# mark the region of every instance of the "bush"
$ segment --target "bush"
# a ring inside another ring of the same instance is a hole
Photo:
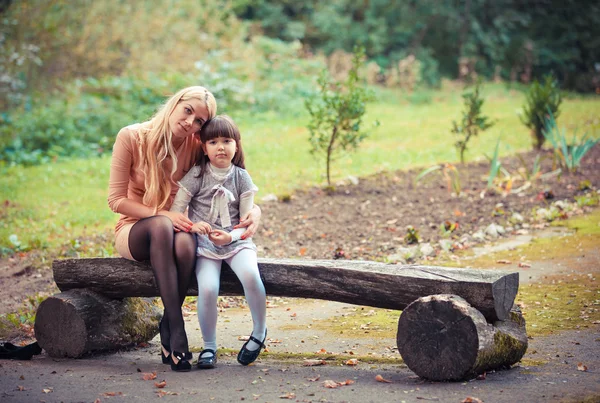
[[[549,112],[555,117],[559,117],[559,108],[562,101],[557,82],[552,75],[546,75],[542,84],[535,80],[526,93],[526,103],[523,107],[523,113],[520,117],[521,121],[531,130],[535,149],[540,150],[544,144],[545,138],[543,133],[545,122]]]

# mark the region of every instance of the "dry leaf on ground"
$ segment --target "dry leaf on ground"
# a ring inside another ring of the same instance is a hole
[[[375,378],[376,380],[376,381],[384,383],[391,383],[393,382],[384,378],[379,373],[378,376],[377,374]]]
[[[155,370],[154,372],[150,373],[143,373],[142,375],[142,379],[145,380],[152,380],[156,379],[157,375]]]
[[[167,383],[166,384],[166,380],[162,380],[161,382],[156,382],[154,383],[155,387],[161,389],[165,387]]]
[[[577,368],[579,372],[580,371],[586,372],[588,369],[588,367],[582,363],[581,362],[577,364]]]
[[[466,398],[460,403],[483,403],[483,401],[482,400],[475,397],[470,397],[470,396]]]
[[[303,365],[306,366],[313,366],[326,365],[326,361],[325,360],[307,359],[309,360],[304,360]]]
[[[295,399],[296,396],[295,393],[291,392],[289,392],[283,395],[279,396],[280,399]]]

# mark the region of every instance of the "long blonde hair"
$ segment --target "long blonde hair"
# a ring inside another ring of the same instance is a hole
[[[202,86],[192,86],[181,90],[167,100],[151,119],[145,129],[140,130],[139,143],[139,166],[145,174],[145,193],[143,197],[143,204],[154,208],[155,212],[162,209],[168,202],[171,192],[171,179],[177,169],[178,161],[172,142],[172,131],[169,124],[169,117],[179,103],[193,98],[204,102],[208,111],[208,120],[216,115],[217,107],[216,101],[212,93]],[[170,173],[166,172],[164,164],[168,157],[172,162]]]

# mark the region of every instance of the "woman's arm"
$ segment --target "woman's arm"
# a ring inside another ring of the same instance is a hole
[[[129,128],[122,128],[118,134],[114,145],[110,168],[108,204],[112,211],[130,217],[140,219],[150,217],[156,215],[166,215],[173,221],[174,227],[179,230],[186,230],[193,223],[183,214],[166,211],[155,212],[153,208],[131,199],[127,198],[130,178],[130,174],[133,164],[133,151],[130,138],[131,134]]]

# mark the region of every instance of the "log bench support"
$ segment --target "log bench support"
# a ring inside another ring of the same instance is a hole
[[[518,273],[416,265],[393,265],[362,261],[279,260],[259,259],[259,269],[268,295],[301,298],[313,298],[403,311],[398,322],[397,345],[402,358],[410,369],[423,378],[434,380],[463,380],[489,370],[509,367],[522,359],[527,347],[525,322],[514,302],[518,289]],[[151,340],[158,332],[158,323],[161,314],[147,297],[159,296],[152,272],[148,264],[117,258],[59,259],[53,263],[54,279],[61,292],[41,303],[36,316],[35,330],[39,345],[54,357],[79,357],[93,351],[117,349],[138,342]],[[243,295],[242,287],[232,271],[224,266],[221,281],[221,295]],[[197,296],[195,278],[186,295]]]

